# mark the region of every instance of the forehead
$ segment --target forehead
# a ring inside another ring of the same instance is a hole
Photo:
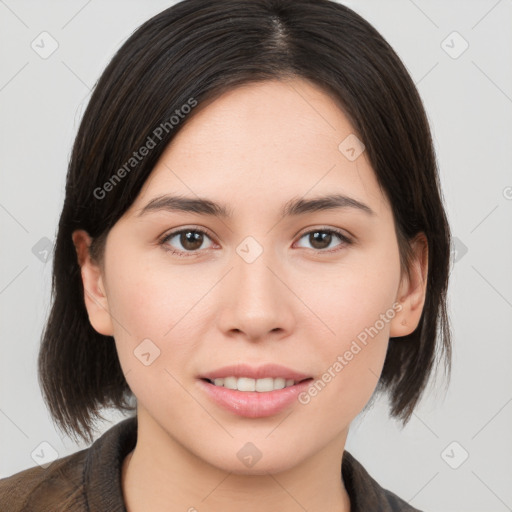
[[[196,108],[191,118],[172,141],[169,150],[174,146],[179,146],[179,153],[214,152],[220,156],[227,151],[236,152],[248,152],[252,147],[261,159],[266,155],[259,153],[258,148],[271,150],[277,147],[285,150],[292,147],[296,155],[312,154],[315,145],[323,141],[322,150],[331,143],[337,151],[337,142],[340,135],[354,132],[353,127],[333,99],[317,86],[304,79],[296,78],[245,84],[237,87],[209,102]],[[186,138],[186,144],[180,144]]]
[[[355,160],[348,159],[339,147],[344,141],[356,137],[353,126],[332,97],[319,87],[304,79],[287,79],[245,84],[229,91],[208,103],[198,105],[184,125],[165,150],[135,202],[134,208],[140,207],[141,202],[162,193],[178,192],[184,195],[221,198],[223,202],[233,204],[240,202],[269,200],[269,192],[283,203],[292,196],[332,192],[349,193],[357,199],[373,203],[377,211],[381,205],[383,197],[372,169],[364,152]]]

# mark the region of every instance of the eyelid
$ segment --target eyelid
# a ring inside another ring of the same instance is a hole
[[[346,230],[330,226],[325,225],[323,226],[316,226],[304,228],[304,231],[299,231],[299,234],[296,235],[300,240],[303,236],[312,232],[319,231],[324,231],[333,232],[349,242],[354,242],[354,236]]]
[[[202,233],[207,234],[210,238],[215,239],[215,235],[209,229],[202,226],[194,225],[185,225],[185,226],[177,228],[172,229],[164,234],[161,238],[165,239],[173,235],[179,234],[184,231],[196,231]]]

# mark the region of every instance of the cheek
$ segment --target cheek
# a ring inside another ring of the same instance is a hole
[[[311,360],[321,360],[323,364],[316,384],[304,398],[304,403],[310,401],[313,408],[317,408],[315,414],[322,415],[326,408],[333,406],[339,413],[337,417],[355,417],[371,396],[378,382],[387,351],[391,322],[397,313],[399,306],[396,302],[396,293],[399,285],[400,273],[398,254],[391,251],[392,259],[384,265],[383,258],[373,258],[365,262],[361,257],[357,265],[340,266],[335,275],[319,281],[316,287],[304,287],[304,293],[308,290],[308,304],[321,318],[322,332],[317,337],[317,343],[312,353],[308,354]],[[333,429],[337,420],[333,419]]]
[[[341,265],[328,274],[302,286],[302,293],[311,309],[318,314],[331,337],[339,340],[337,347],[341,348],[348,342],[377,323],[377,327],[385,336],[389,331],[389,320],[382,326],[381,315],[386,315],[386,320],[394,318],[393,305],[395,301],[400,279],[400,272],[398,255],[389,263],[384,263],[382,258],[371,257],[365,261],[362,257],[354,264]]]
[[[189,377],[189,366],[194,349],[194,340],[198,338],[187,312],[190,306],[180,290],[184,288],[156,276],[154,271],[139,269],[136,274],[117,282],[116,292],[112,287],[111,299],[113,304],[112,313],[118,321],[114,329],[114,337],[119,360],[129,386],[141,404],[155,404],[165,409],[171,402],[175,405],[186,398],[179,383],[184,383]],[[168,400],[171,395],[174,401]],[[187,405],[185,400],[182,405]]]
[[[148,264],[139,256],[132,256],[126,251],[107,269],[108,281],[109,309],[114,320],[114,336],[119,359],[129,385],[140,400],[154,400],[166,391],[179,395],[182,391],[178,383],[189,379],[200,340],[205,338],[204,329],[212,325],[207,318],[210,313],[204,296],[217,280],[209,271],[207,275],[194,269],[194,265],[170,265],[164,261]]]
[[[182,304],[187,301],[187,295],[191,295],[193,288],[185,285],[178,269],[162,269],[149,264],[136,257],[132,257],[126,253],[120,258],[116,259],[115,263],[108,272],[109,308],[112,315],[125,329],[118,325],[116,329],[118,334],[122,335],[128,331],[134,338],[141,338],[154,336],[160,338],[172,325],[178,315]]]
[[[167,339],[163,335],[179,320],[177,303],[181,302],[180,287],[172,286],[165,279],[165,274],[158,273],[139,257],[132,256],[129,251],[120,251],[107,262],[106,275],[108,276],[107,287],[109,311],[113,320],[114,336],[119,359],[129,385],[134,391],[137,387],[137,380],[148,382],[165,368],[162,363],[167,356],[168,349],[163,342]]]

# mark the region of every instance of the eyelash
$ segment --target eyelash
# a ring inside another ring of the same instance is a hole
[[[202,234],[212,239],[212,236],[205,230],[197,228],[183,228],[185,229],[180,229],[167,234],[160,240],[159,244],[167,251],[174,255],[181,257],[195,257],[202,250],[190,251],[180,251],[170,247],[167,243],[167,241],[180,234],[186,232],[193,232]],[[333,228],[316,228],[302,234],[299,238],[299,240],[308,235],[316,232],[333,233],[339,237],[342,243],[336,249],[324,249],[312,250],[318,253],[325,253],[332,254],[342,249],[344,245],[350,245],[354,242],[341,231]]]

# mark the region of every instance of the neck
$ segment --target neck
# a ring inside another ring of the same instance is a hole
[[[145,411],[139,411],[137,444],[132,452],[125,458],[122,469],[122,487],[127,512],[161,512],[173,510],[192,512],[222,511],[226,512],[239,511],[243,506],[244,512],[258,512],[262,510],[278,510],[282,512],[295,512],[301,509],[311,512],[350,512],[350,501],[341,477],[341,463],[347,432],[343,432],[333,443],[324,446],[321,451],[312,454],[295,465],[256,471],[257,464],[251,469],[241,473],[238,467],[230,471],[211,464],[189,450],[168,434]]]

